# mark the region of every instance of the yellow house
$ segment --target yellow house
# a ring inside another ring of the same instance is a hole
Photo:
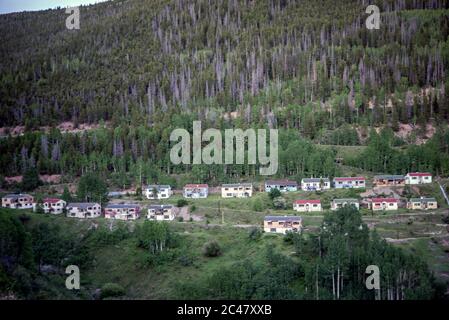
[[[300,232],[302,228],[302,218],[299,216],[266,216],[264,219],[264,230],[265,232],[286,234],[284,233],[288,232]]]
[[[435,198],[431,198],[421,197],[419,198],[411,198],[407,203],[407,209],[416,210],[433,210],[438,208],[438,206],[437,202]]]
[[[239,183],[235,184],[223,184],[221,188],[221,192],[222,198],[242,198],[251,197],[253,192],[253,187],[251,183]]]

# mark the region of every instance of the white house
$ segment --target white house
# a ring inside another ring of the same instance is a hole
[[[364,177],[336,177],[332,180],[334,181],[334,186],[336,189],[355,188],[365,188],[366,184],[365,179]]]
[[[265,183],[265,192],[269,192],[273,189],[277,189],[282,192],[293,191],[297,191],[297,183],[296,181],[284,180],[267,180]]]
[[[145,193],[147,198],[150,199],[166,199],[170,197],[173,193],[170,185],[148,185]]]
[[[11,194],[4,196],[2,199],[2,207],[6,208],[21,209],[32,209],[34,205],[34,199],[31,195],[27,194]]]
[[[105,218],[109,219],[128,220],[135,220],[139,218],[140,216],[140,206],[136,204],[108,204],[104,209]]]
[[[208,194],[208,189],[209,189],[207,184],[188,184],[184,186],[183,192],[183,196],[186,198],[207,198]]]
[[[385,211],[398,210],[399,200],[395,198],[372,198],[370,202],[370,208],[374,211]]]
[[[62,214],[67,203],[64,200],[56,198],[44,198],[42,204],[42,209],[43,209],[45,213],[58,214]],[[37,203],[33,208],[35,212],[36,211],[37,205]]]
[[[360,206],[358,199],[348,198],[350,199],[334,199],[331,204],[331,210],[337,210],[346,206],[354,206],[358,211]]]
[[[317,212],[322,211],[322,208],[320,200],[297,200],[293,202],[293,210],[300,212]]]
[[[175,219],[175,215],[174,213],[173,206],[171,205],[150,205],[148,209],[147,219],[151,220],[162,221],[170,221]]]
[[[252,196],[253,188],[251,183],[238,183],[236,184],[223,184],[221,188],[222,198],[231,198],[235,197],[239,198],[250,197]]]
[[[423,184],[432,183],[432,174],[430,173],[418,172],[414,172],[412,173],[408,173],[405,177],[405,183],[411,185]]]
[[[319,191],[323,190],[330,189],[330,180],[327,178],[305,178],[301,180],[301,189],[305,191]]]
[[[97,203],[69,203],[67,206],[67,217],[86,218],[93,218],[100,217],[101,215],[101,205]]]

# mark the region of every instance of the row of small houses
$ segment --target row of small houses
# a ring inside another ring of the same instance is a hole
[[[294,192],[300,189],[304,191],[317,191],[326,190],[331,188],[331,182],[329,178],[303,178],[300,185],[295,181],[287,180],[269,180],[265,182],[264,190],[269,193],[272,189],[277,189],[282,192]],[[374,185],[379,187],[386,186],[398,186],[424,184],[432,183],[432,175],[429,173],[413,172],[404,176],[400,175],[379,175],[374,177]],[[253,187],[252,183],[236,183],[232,184],[223,184],[221,187],[221,196],[224,198],[234,198],[251,197],[253,193]],[[356,188],[366,188],[366,181],[365,177],[335,177],[333,180],[333,187],[337,189]],[[148,199],[167,199],[174,193],[170,185],[150,185],[145,189],[145,194]],[[209,193],[209,186],[206,184],[186,184],[183,189],[183,196],[186,198],[207,198]]]
[[[134,220],[140,218],[142,209],[140,205],[136,204],[109,204],[102,209],[100,203],[91,202],[69,203],[61,199],[55,198],[47,198],[42,201],[41,207],[45,213],[58,214],[66,213],[67,217],[84,218],[93,218],[100,217],[104,212],[104,217],[109,219],[130,220]],[[2,197],[2,207],[17,209],[30,209],[37,210],[37,204],[32,196],[27,194],[13,194]],[[151,220],[173,220],[175,216],[172,205],[149,205],[146,217]]]
[[[266,216],[264,219],[264,230],[265,232],[286,234],[288,232],[300,232],[302,228],[302,217],[298,216]],[[393,198],[373,198],[368,200],[369,208],[375,211],[382,211],[397,210],[399,206],[399,199]],[[407,208],[414,210],[416,209],[421,210],[437,209],[438,206],[435,198],[429,198],[421,197],[419,198],[411,198],[407,203]],[[315,212],[322,211],[321,200],[296,200],[293,204],[294,211],[303,212]],[[331,204],[331,210],[337,210],[345,206],[353,206],[359,209],[360,205],[358,199],[334,199]]]
[[[400,199],[381,197],[379,198],[373,198],[365,199],[369,209],[376,211],[386,211],[397,210],[399,209]],[[422,197],[418,198],[412,198],[407,201],[406,208],[413,210],[433,210],[438,208],[438,204],[436,198],[426,197]],[[293,202],[293,210],[300,212],[318,212],[323,210],[320,200],[297,200]],[[345,206],[353,206],[358,209],[360,209],[360,203],[358,199],[354,198],[348,198],[344,199],[334,199],[331,203],[331,210],[335,211]]]
[[[84,218],[94,218],[102,216],[102,209],[100,203],[67,203],[61,199],[51,198],[43,199],[42,208],[45,213],[58,214],[66,213],[67,217]],[[264,232],[276,233],[299,232],[302,227],[302,218],[299,216],[266,216],[264,219]],[[129,220],[135,220],[140,218],[142,208],[137,204],[109,204],[103,208],[104,217],[108,219]],[[170,221],[176,219],[173,205],[150,205],[147,210],[146,218],[150,220],[163,221]],[[12,208],[33,208],[35,211],[37,205],[31,195],[23,194],[17,195],[9,195],[2,198],[2,206]],[[369,206],[373,211],[390,210],[398,210],[399,199],[393,198],[373,198],[368,200]],[[299,212],[313,212],[322,211],[321,200],[296,200],[293,204],[293,209]],[[420,210],[437,209],[437,201],[433,198],[422,198],[412,198],[407,203],[407,208]],[[358,199],[334,199],[331,204],[331,210],[336,210],[345,206],[353,206],[359,209],[360,205]]]

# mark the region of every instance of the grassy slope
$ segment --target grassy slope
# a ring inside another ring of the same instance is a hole
[[[221,266],[230,265],[245,258],[260,262],[266,244],[272,244],[289,253],[294,249],[284,243],[281,236],[266,234],[258,241],[249,241],[248,236],[248,228],[232,227],[237,224],[251,224],[261,226],[264,214],[294,214],[293,210],[278,210],[266,209],[262,212],[252,211],[252,202],[258,199],[266,204],[268,198],[265,193],[256,193],[252,199],[221,199],[217,194],[205,199],[190,200],[190,206],[194,204],[196,209],[193,213],[204,218],[199,222],[173,222],[172,226],[182,238],[179,255],[190,257],[194,264],[188,266],[182,266],[177,259],[162,266],[151,267],[144,265],[142,251],[137,248],[132,240],[125,240],[116,245],[105,246],[95,250],[93,267],[88,270],[82,270],[82,282],[92,289],[99,288],[106,283],[113,282],[121,284],[126,290],[126,297],[138,299],[164,299],[177,298],[179,293],[178,285],[188,280],[203,279],[208,277]],[[432,213],[410,212],[402,208],[399,212],[373,215],[366,210],[362,210],[365,221],[375,227],[381,236],[389,238],[417,238],[395,244],[417,253],[426,259],[439,278],[445,280],[449,272],[448,243],[439,236],[447,234],[446,228],[442,225],[441,219],[448,209],[441,209]],[[93,221],[70,219],[60,216],[39,215],[32,213],[31,225],[42,221],[59,224],[68,234],[75,235],[86,232],[94,224],[110,225],[111,221],[100,218]],[[288,203],[299,198],[320,198],[325,205],[334,197],[343,197],[356,196],[352,190],[331,190],[320,194],[301,192],[285,194]],[[206,258],[201,254],[204,243],[215,238],[223,248],[223,255],[216,258]],[[302,214],[307,232],[312,232],[322,222],[322,213],[316,214]],[[218,212],[217,205],[218,199],[222,210],[225,214],[225,226],[221,225],[221,216]],[[125,222],[130,226],[141,223],[143,219],[133,222]],[[176,203],[178,195],[164,202]],[[431,192],[435,186],[426,186]]]

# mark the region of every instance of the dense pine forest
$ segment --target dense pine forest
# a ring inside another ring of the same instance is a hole
[[[280,176],[333,176],[338,173],[335,150],[322,150],[314,144],[343,145],[369,145],[368,149],[358,158],[347,160],[351,166],[375,172],[405,173],[409,170],[428,170],[438,175],[449,175],[449,134],[447,128],[449,110],[447,69],[449,61],[449,3],[444,0],[422,1],[375,1],[381,12],[381,29],[368,30],[365,25],[367,1],[291,1],[287,0],[253,1],[148,1],[134,0],[108,2],[81,8],[81,30],[65,29],[66,15],[64,9],[0,15],[2,42],[0,50],[0,122],[4,135],[0,142],[1,176],[22,175],[30,166],[43,174],[61,174],[69,180],[92,170],[104,172],[119,186],[155,181],[176,183],[172,174],[187,174],[186,180],[205,181],[213,184],[230,180],[255,178],[258,171],[254,165],[202,166],[171,166],[169,159],[169,133],[176,128],[191,129],[193,120],[201,120],[204,128],[277,128],[281,129]],[[56,126],[69,121],[75,128],[81,125],[97,125],[93,130],[81,130],[76,134],[62,134]],[[429,124],[436,131],[426,144],[406,148],[426,133]],[[415,128],[412,141],[396,136],[404,123]],[[12,134],[16,126],[23,127],[23,135]]]

